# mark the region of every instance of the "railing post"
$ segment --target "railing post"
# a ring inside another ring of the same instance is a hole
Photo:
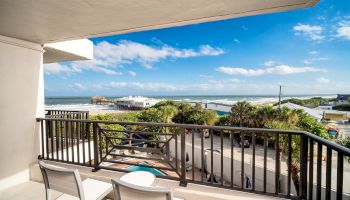
[[[181,173],[180,182],[180,186],[186,187],[187,186],[186,173],[186,166],[185,149],[185,130],[183,129],[181,129],[181,157],[180,155],[181,159]]]
[[[302,135],[300,137],[300,171],[299,195],[300,199],[306,199],[307,195],[307,168],[308,150],[308,139],[306,136]]]
[[[93,168],[92,172],[95,172],[99,170],[99,155],[98,148],[99,150],[98,145],[98,127],[96,123],[93,123],[93,141],[94,151],[93,149],[94,153],[94,164],[93,162],[94,170]]]

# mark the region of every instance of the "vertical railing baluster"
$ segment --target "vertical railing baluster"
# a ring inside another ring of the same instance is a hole
[[[220,133],[221,141],[221,175],[220,173],[221,179],[220,179],[221,181],[221,186],[223,186],[223,153],[224,155],[223,148],[223,132],[221,129]]]
[[[291,193],[291,173],[292,157],[292,136],[289,132],[288,136],[288,140],[287,138],[288,142],[288,173],[287,182],[288,180],[287,185],[287,197],[290,197]]]
[[[338,152],[337,167],[337,190],[336,199],[338,200],[342,200],[343,198],[343,178],[344,162],[344,157],[342,153],[340,152]]]
[[[54,123],[55,123],[53,119],[51,122],[51,132],[50,130],[51,136],[51,158],[53,161],[54,157],[54,140],[53,142],[54,134],[54,129],[55,131]]]
[[[326,200],[330,200],[331,198],[331,180],[332,164],[332,149],[329,147],[327,147],[326,168],[326,196],[325,194]]]
[[[42,120],[40,120],[40,124],[41,138],[41,156],[39,156],[43,159],[45,155],[44,154],[44,140],[45,142],[44,135],[44,121]]]
[[[55,125],[55,143],[56,147],[55,145],[56,153],[56,161],[59,161],[59,133],[60,135],[59,130],[59,122],[56,118]]]
[[[64,161],[64,140],[63,142],[64,135],[64,131],[62,131],[66,129],[65,128],[63,125],[64,122],[62,121],[60,121],[61,131],[60,137],[62,138],[60,138],[61,144],[61,159],[59,160]]]
[[[309,157],[310,155],[309,164],[309,193],[308,198],[312,200],[313,198],[313,180],[314,172],[313,174],[314,163],[313,165],[314,157],[314,142],[311,138],[310,141],[310,152]]]
[[[300,135],[300,169],[299,188],[299,197],[303,199],[305,199],[307,196],[307,170],[308,144],[308,138],[303,135]]]
[[[231,142],[231,160],[230,158],[231,164],[231,171],[230,169],[231,175],[231,187],[233,187],[233,183],[234,175],[233,177],[234,173],[234,162],[233,162],[234,160],[233,155],[234,157],[233,151],[233,147],[234,143],[233,138],[234,140],[234,132],[232,131],[230,132]]]
[[[263,182],[263,192],[266,193],[266,189],[267,177],[267,151],[268,142],[267,133],[264,133],[264,167]]]
[[[66,121],[65,124],[66,127],[65,132],[65,145],[66,157],[66,161],[69,162],[69,142],[68,137],[69,139],[70,125],[71,123],[68,121]]]
[[[100,128],[98,125],[98,135],[99,145],[99,149],[100,155],[99,164],[103,162],[103,152],[102,148],[103,150],[102,144],[103,140],[102,139],[102,133]]]
[[[176,133],[175,136],[175,164],[176,172],[179,173],[178,162],[178,137]]]
[[[244,137],[245,137],[244,133],[239,134],[241,135],[241,188],[244,189],[244,178],[245,174],[244,169],[244,161],[245,163],[244,159],[245,155],[244,157]]]
[[[94,152],[94,167],[93,172],[97,171],[99,168],[99,158],[98,145],[99,147],[98,142],[98,127],[96,123],[93,123],[93,136]]]
[[[256,148],[256,135],[257,134],[253,133],[252,140],[253,149],[252,150],[252,190],[255,191],[255,178],[256,180],[255,175],[255,164]]]
[[[195,133],[193,131],[192,133],[192,181],[196,180],[195,179],[195,165],[194,161],[195,161],[194,157],[195,155],[195,151],[194,153],[195,149],[194,146],[195,142],[194,139],[195,141],[195,136],[194,138]]]
[[[200,133],[201,141],[201,182],[203,182],[204,174],[205,173],[207,172],[203,172],[207,169],[204,168],[204,143],[203,139],[204,135],[204,129],[201,129]]]
[[[77,122],[77,132],[76,130],[77,134],[76,137],[77,143],[76,141],[77,155],[77,161],[79,165],[80,163],[80,155],[81,157],[80,152],[80,143],[81,127],[81,122],[79,122],[81,121]],[[79,114],[78,119],[80,119],[80,115]]]
[[[210,163],[211,169],[210,178],[210,182],[212,185],[214,180],[213,167],[214,167],[213,164],[213,132],[211,129],[209,130],[211,141],[210,140],[211,149],[211,153],[210,151],[211,155],[211,165]]]
[[[85,146],[85,138],[87,134],[87,129],[86,124],[84,121],[82,124],[82,152],[83,150],[82,157],[83,161],[82,161],[83,163],[81,164],[85,165],[86,164],[85,153],[86,155]]]
[[[92,162],[91,149],[91,133],[90,129],[91,127],[91,123],[90,122],[86,123],[87,128],[86,126],[87,132],[86,130],[88,145],[88,154],[89,166],[92,166]]]
[[[72,163],[75,163],[75,159],[74,146],[74,134],[76,130],[76,122],[72,122],[71,125],[72,130],[71,131],[70,138],[71,144],[70,142],[71,150]],[[74,120],[74,115],[73,118]]]
[[[46,159],[49,159],[49,140],[50,128],[50,124],[48,120],[45,120],[45,123],[46,127],[45,125],[46,130],[45,134],[46,144]]]
[[[187,186],[186,175],[186,148],[185,139],[186,141],[185,134],[185,129],[183,128],[181,132],[181,175],[180,186]]]
[[[316,200],[321,200],[321,188],[322,186],[321,187],[322,182],[321,184],[322,178],[321,180],[322,176],[322,144],[320,143],[318,143],[317,148],[317,185],[316,196]]]
[[[169,145],[170,141],[169,140],[166,144],[166,157],[169,164],[170,162],[170,151],[169,153],[170,149]],[[174,136],[170,137],[173,138],[173,137]]]
[[[107,159],[107,155],[109,142],[109,138],[105,135],[105,139],[106,143],[105,147],[106,157],[106,161]]]
[[[277,195],[279,192],[279,187],[280,171],[280,152],[279,137],[279,133],[276,133],[275,138],[276,136],[275,141],[275,148],[276,152],[275,157],[276,155],[275,159],[276,163],[275,164],[275,194]]]

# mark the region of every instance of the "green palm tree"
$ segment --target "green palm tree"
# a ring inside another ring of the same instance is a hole
[[[243,126],[243,124],[247,125],[247,123],[249,120],[253,112],[254,108],[251,104],[246,101],[241,101],[243,102],[237,102],[231,109],[231,117],[234,121],[235,120],[239,121],[240,126]]]
[[[172,123],[172,120],[175,115],[179,112],[177,108],[176,107],[171,105],[166,105],[168,106],[164,106],[160,108],[160,112],[163,119],[163,122],[166,123]],[[166,133],[169,133],[169,127],[165,127],[164,129]]]
[[[160,112],[161,110],[161,115],[163,119],[163,122],[166,123],[172,123],[172,118],[178,113],[178,109],[174,106],[170,105],[165,106],[161,107]]]
[[[215,124],[215,123],[218,119],[217,113],[215,111],[209,110],[203,110],[202,118],[204,126],[205,125],[211,125]]]

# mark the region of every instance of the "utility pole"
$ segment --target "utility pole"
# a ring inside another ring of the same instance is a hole
[[[281,103],[282,89],[282,85],[279,85],[279,109],[281,109]]]

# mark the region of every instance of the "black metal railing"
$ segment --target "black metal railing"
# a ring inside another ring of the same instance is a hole
[[[344,162],[348,162],[350,155],[350,150],[344,147],[307,132],[220,126],[204,126],[198,125],[131,122],[99,121],[79,118],[75,118],[67,113],[61,113],[65,115],[53,117],[37,118],[41,128],[41,153],[40,158],[59,162],[63,162],[91,167],[95,170],[104,169],[127,172],[134,170],[133,166],[152,168],[158,177],[166,178],[180,181],[180,185],[185,186],[188,182],[282,197],[286,198],[309,199],[342,199],[347,198],[348,186],[344,186]],[[336,167],[332,161],[333,156],[337,157]],[[89,116],[86,113],[80,115]]]

